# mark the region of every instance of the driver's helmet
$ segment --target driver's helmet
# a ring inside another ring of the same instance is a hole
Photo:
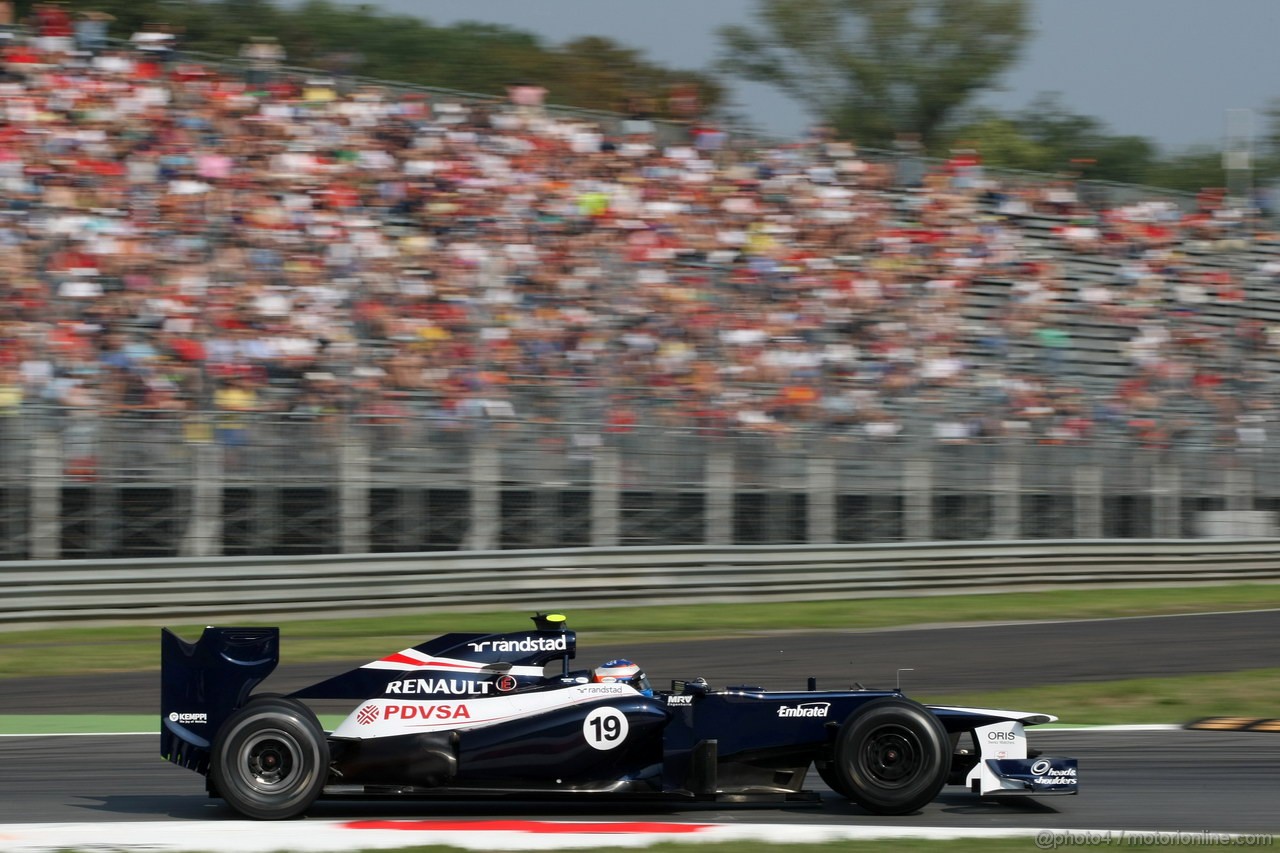
[[[617,659],[609,661],[594,669],[592,675],[592,681],[598,683],[616,683],[627,684],[646,696],[652,696],[653,692],[650,684],[645,674],[638,665],[629,660],[623,659]]]

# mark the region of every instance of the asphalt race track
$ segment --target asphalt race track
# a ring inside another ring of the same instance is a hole
[[[587,636],[580,638],[579,665],[623,654],[640,662],[660,686],[669,677],[707,676],[715,685],[801,686],[808,675],[828,687],[892,684],[898,667],[914,668],[902,677],[908,695],[995,689],[1035,683],[1092,681],[1276,666],[1280,658],[1280,611],[1254,613],[811,635],[785,634],[675,646],[591,647]],[[521,817],[779,823],[899,823],[927,826],[1161,830],[1246,833],[1280,831],[1280,734],[1197,731],[1046,731],[1032,727],[1028,734],[1033,749],[1080,758],[1080,795],[988,803],[951,788],[920,814],[899,818],[872,816],[828,792],[814,776],[810,787],[826,792],[821,807],[679,807],[582,803],[322,802],[312,811],[316,817]],[[0,738],[0,823],[232,820],[230,809],[205,797],[201,777],[161,761],[155,735]],[[145,676],[9,680],[2,684],[0,713],[95,712],[153,712],[158,704],[155,674]],[[285,666],[263,689],[287,690],[335,673],[340,667]],[[1036,708],[1061,715],[1070,709]]]
[[[958,788],[948,789],[920,814],[896,818],[871,815],[825,791],[823,806],[674,808],[642,804],[626,807],[605,803],[502,803],[322,801],[310,811],[314,817],[341,818],[514,817],[547,818],[685,820],[701,822],[900,823],[927,826],[1164,830],[1195,832],[1273,832],[1280,828],[1276,807],[1280,781],[1280,738],[1273,734],[1190,731],[1125,732],[1033,731],[1029,738],[1037,749],[1080,758],[1081,793],[1075,796],[999,802],[981,801]],[[219,802],[206,798],[201,777],[163,762],[156,753],[156,736],[9,738],[0,744],[6,771],[0,775],[0,824],[34,822],[109,822],[150,820],[233,820],[237,817]],[[826,790],[814,776],[809,782],[814,790]]]

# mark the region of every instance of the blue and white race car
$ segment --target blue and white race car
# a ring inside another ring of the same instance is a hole
[[[251,693],[279,662],[278,628],[207,628],[194,644],[162,629],[162,756],[207,777],[207,789],[243,815],[261,820],[300,816],[321,796],[519,798],[602,795],[720,802],[758,798],[817,799],[802,786],[812,766],[831,789],[875,814],[910,814],[933,800],[947,783],[963,785],[980,796],[1076,794],[1077,761],[1029,754],[1024,727],[1057,719],[1047,714],[918,704],[895,689],[818,690],[812,678],[804,691],[773,691],[745,685],[713,690],[702,678],[671,682],[671,690],[654,690],[637,667],[620,660],[597,671],[572,669],[577,640],[562,616],[538,614],[534,630],[495,634],[450,633],[286,695]],[[333,731],[327,733],[306,700],[350,700],[353,709]]]

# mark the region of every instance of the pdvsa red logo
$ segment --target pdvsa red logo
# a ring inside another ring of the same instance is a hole
[[[363,707],[357,712],[356,719],[360,725],[368,725],[377,721],[379,717],[379,711],[377,706],[371,704]]]
[[[428,704],[398,705],[387,704],[385,708],[385,719],[389,721],[393,719],[406,720],[416,719],[425,721],[434,720],[458,720],[471,718],[468,708],[465,704],[454,705],[450,704],[432,705]]]

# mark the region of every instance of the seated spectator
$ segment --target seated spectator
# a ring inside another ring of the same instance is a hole
[[[1226,419],[1225,400],[1260,394],[1252,382],[1227,392],[1220,363],[1232,352],[1274,352],[1280,332],[1233,322],[1219,328],[1192,319],[1248,308],[1245,275],[1202,270],[1176,250],[1188,236],[1220,247],[1243,226],[1205,200],[1197,216],[1156,201],[1088,211],[1070,183],[1006,184],[981,167],[980,152],[959,152],[946,171],[924,171],[901,189],[891,166],[824,131],[798,144],[732,147],[728,131],[695,122],[675,145],[660,142],[646,113],[618,136],[596,121],[547,115],[542,86],[513,86],[510,110],[479,107],[463,99],[344,86],[274,70],[283,56],[274,40],[251,40],[243,55],[267,76],[241,78],[197,64],[158,61],[174,51],[173,33],[150,24],[133,35],[134,51],[103,50],[87,65],[38,36],[6,46],[0,181],[5,188],[0,229],[0,324],[11,333],[22,398],[147,416],[160,408],[215,409],[219,437],[230,450],[247,442],[254,411],[324,425],[353,410],[395,424],[402,412],[432,411],[463,427],[531,418],[594,418],[620,436],[649,423],[776,434],[812,429],[891,440],[915,429],[950,444],[1015,433],[1055,442],[1080,441],[1109,427],[1132,434],[1180,383]],[[1090,421],[1073,402],[1082,317],[1091,327],[1123,327],[1108,347],[1125,376],[1096,380],[1100,396],[1117,396],[1135,410]],[[1084,257],[1111,264],[1109,276],[1072,278],[1068,261]],[[1037,229],[1044,213],[1063,217],[1055,237]],[[58,11],[42,5],[46,31],[59,39]],[[919,153],[904,139],[902,158]]]
[[[74,26],[74,35],[76,48],[80,51],[92,55],[96,55],[107,48],[110,23],[115,20],[114,16],[107,13],[94,10],[86,10],[78,13]]]

